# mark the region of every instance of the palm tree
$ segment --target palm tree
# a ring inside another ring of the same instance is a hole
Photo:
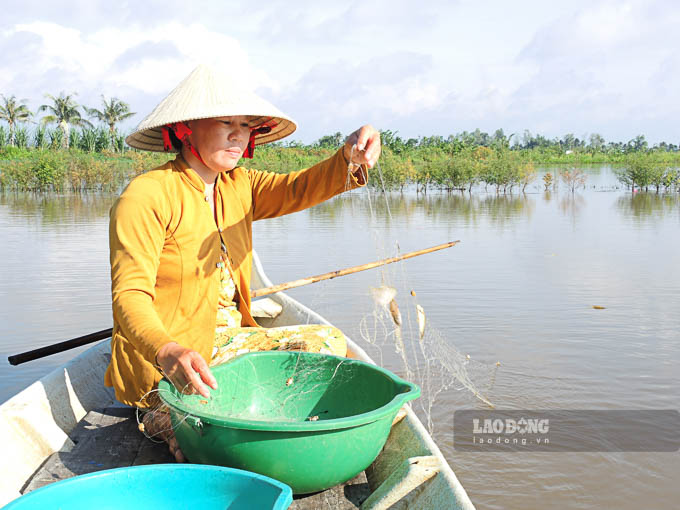
[[[27,121],[32,115],[32,113],[25,104],[26,100],[17,100],[14,95],[8,98],[1,94],[3,104],[0,104],[0,119],[5,120],[9,126],[9,136],[10,134],[9,144],[14,146],[15,138],[15,125],[19,122]]]
[[[43,111],[47,110],[52,112],[41,119],[42,124],[56,123],[63,132],[63,144],[67,149],[69,146],[69,135],[70,125],[81,127],[92,127],[91,123],[81,117],[81,113],[78,110],[79,106],[72,97],[77,94],[72,94],[66,95],[62,91],[58,98],[46,93],[46,97],[52,100],[53,105],[41,105],[38,111]]]
[[[128,104],[114,97],[108,102],[106,100],[103,94],[101,97],[103,106],[102,111],[94,108],[85,108],[89,116],[93,117],[102,122],[106,123],[109,127],[111,139],[112,147],[115,147],[115,125],[120,122],[136,114],[135,112],[130,112],[130,108]]]

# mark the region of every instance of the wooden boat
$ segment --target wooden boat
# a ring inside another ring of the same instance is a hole
[[[133,409],[116,403],[112,390],[103,385],[104,374],[110,358],[110,342],[105,339],[33,384],[0,406],[0,435],[4,442],[4,460],[0,468],[0,506],[29,491],[60,479],[108,468],[145,464],[172,462],[165,445],[151,442],[139,433]],[[351,508],[374,509],[383,508],[452,509],[470,510],[474,507],[462,486],[421,422],[409,407],[403,407],[396,419],[383,450],[367,470],[341,486],[316,494],[297,498],[290,508]],[[253,302],[259,321],[265,327],[312,323],[330,324],[323,317],[283,293],[277,293],[268,298]],[[252,288],[272,286],[254,252]],[[370,363],[374,363],[362,348],[349,339],[348,346],[352,356]]]

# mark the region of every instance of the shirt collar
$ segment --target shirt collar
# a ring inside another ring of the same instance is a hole
[[[181,154],[178,154],[172,164],[175,170],[179,171],[184,181],[199,191],[203,193],[205,192],[205,184],[203,180],[188,164]]]
[[[184,180],[190,185],[205,194],[205,184],[203,180],[188,164],[181,154],[177,154],[176,159],[172,162],[174,169],[180,172]],[[228,175],[232,170],[224,172],[220,172],[217,183],[226,182]]]

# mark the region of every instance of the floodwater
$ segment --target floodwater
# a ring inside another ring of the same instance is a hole
[[[365,190],[354,191],[302,213],[255,223],[255,245],[271,280],[277,283],[368,262],[395,254],[397,243],[402,253],[458,239],[461,243],[453,248],[409,260],[383,273],[399,286],[414,289],[427,315],[428,325],[447,344],[483,367],[493,367],[474,382],[499,409],[680,409],[680,197],[676,194],[636,193],[619,190],[610,167],[589,168],[587,188],[570,194],[564,187],[546,194],[536,183],[524,194],[500,195],[481,189],[472,194],[366,194]],[[111,326],[107,233],[108,211],[114,196],[61,196],[3,195],[0,204],[0,358]],[[578,509],[583,508],[673,508],[680,499],[680,453],[664,453],[500,453],[456,451],[453,445],[453,412],[458,409],[488,409],[466,389],[441,392],[432,413],[435,439],[477,508],[509,509],[526,508]],[[368,271],[289,291],[290,295],[322,314],[361,344],[360,323],[375,310],[368,289],[382,284],[380,271]],[[16,367],[0,363],[0,403],[73,355],[73,351]],[[387,367],[403,375],[403,367],[389,344],[382,351]]]

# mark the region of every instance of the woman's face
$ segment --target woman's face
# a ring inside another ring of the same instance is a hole
[[[248,116],[229,116],[188,121],[187,123],[192,132],[189,138],[190,142],[198,151],[206,165],[212,170],[216,172],[228,171],[236,167],[248,143],[250,134],[249,120]]]

